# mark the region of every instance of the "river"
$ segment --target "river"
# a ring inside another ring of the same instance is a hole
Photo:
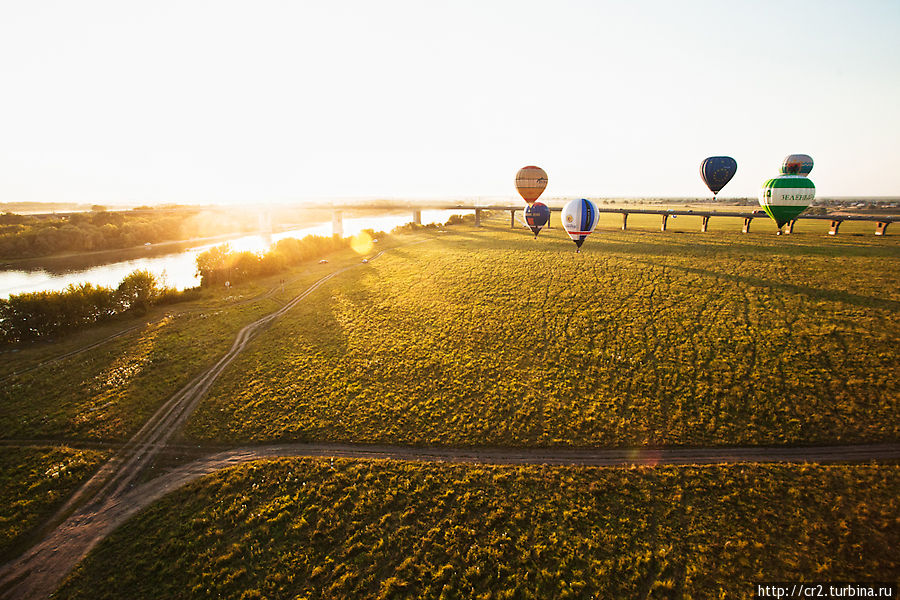
[[[11,295],[40,291],[59,291],[71,284],[87,283],[114,288],[127,275],[136,270],[148,270],[159,278],[165,285],[179,290],[199,285],[200,281],[196,273],[196,255],[225,242],[234,250],[260,252],[267,250],[271,244],[288,237],[300,238],[310,235],[331,236],[332,224],[328,222],[269,234],[256,234],[213,242],[206,241],[159,245],[163,247],[140,248],[71,257],[34,259],[42,266],[33,268],[20,268],[0,271],[0,298],[7,298]],[[365,229],[387,231],[411,221],[410,214],[343,218],[344,236],[354,235]],[[422,210],[422,224],[446,222],[450,216],[469,211],[451,210]],[[115,256],[118,260],[110,262],[107,256]],[[129,256],[128,260],[121,260],[122,255]],[[90,265],[92,261],[103,263]]]

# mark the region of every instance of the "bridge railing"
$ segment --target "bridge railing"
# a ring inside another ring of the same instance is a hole
[[[667,231],[668,219],[683,216],[700,217],[700,231],[707,232],[710,218],[739,218],[743,220],[742,233],[749,233],[752,221],[757,218],[769,219],[761,208],[750,211],[726,211],[682,209],[612,208],[598,208],[599,213],[622,215],[622,229],[627,230],[629,214],[656,215],[661,217],[661,231]],[[516,212],[524,212],[525,208],[521,205],[481,205],[441,203],[427,205],[380,207],[393,210],[412,210],[412,223],[421,224],[421,214],[423,210],[450,210],[475,211],[475,226],[480,226],[483,211],[510,211],[510,228],[516,228]],[[866,221],[875,223],[875,235],[885,235],[890,224],[900,220],[900,216],[878,215],[801,215],[785,225],[784,233],[793,233],[798,220],[825,220],[830,221],[829,235],[837,235],[842,223],[846,221]],[[334,206],[333,231],[335,235],[343,235],[341,210],[351,210],[355,208],[373,208],[368,205],[355,206],[351,205]],[[563,211],[561,207],[550,207],[550,213]],[[552,227],[552,216],[547,226]]]
[[[704,232],[708,231],[709,220],[714,217],[742,218],[743,222],[742,233],[749,233],[752,221],[756,218],[769,219],[764,211],[759,209],[749,212],[727,211],[707,211],[687,209],[642,209],[620,208],[597,208],[598,213],[613,214],[621,214],[623,218],[622,229],[627,231],[628,216],[632,214],[657,215],[661,217],[661,231],[666,231],[669,218],[681,216],[695,216],[701,219],[700,231]],[[830,221],[829,235],[837,235],[841,224],[845,221],[866,221],[876,223],[874,235],[885,235],[889,225],[899,220],[898,216],[874,215],[800,215],[785,226],[785,233],[793,233],[795,225],[798,220],[825,220]],[[515,227],[515,212],[525,210],[521,207],[482,207],[489,210],[509,210],[511,215],[511,227]],[[551,212],[561,212],[563,208],[557,207],[550,207]]]

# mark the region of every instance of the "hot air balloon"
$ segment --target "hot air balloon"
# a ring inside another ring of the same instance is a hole
[[[732,178],[736,172],[737,168],[737,163],[733,158],[726,156],[713,156],[703,160],[700,167],[700,173],[704,182],[713,193],[715,197],[718,193]]]
[[[805,176],[799,175],[781,175],[765,182],[762,187],[759,197],[759,202],[765,211],[777,224],[779,231],[787,223],[795,218],[811,204],[815,197],[815,187],[812,181]]]
[[[525,221],[533,232],[536,239],[541,229],[548,223],[550,216],[550,210],[544,203],[536,202],[525,208]]]
[[[542,193],[546,187],[548,182],[548,177],[545,171],[539,167],[535,166],[526,166],[519,170],[515,180],[517,191],[529,205],[534,203]]]
[[[579,252],[582,245],[587,236],[593,231],[596,225],[598,214],[596,206],[590,201],[586,199],[571,200],[563,209],[562,214],[562,221],[568,235],[575,243]]]
[[[807,176],[811,171],[814,164],[811,156],[804,154],[791,154],[784,159],[781,169],[781,174],[798,175]]]

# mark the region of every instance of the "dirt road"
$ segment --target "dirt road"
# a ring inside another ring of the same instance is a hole
[[[45,598],[53,592],[64,577],[90,549],[124,518],[138,510],[134,497],[130,495],[141,472],[148,466],[195,409],[200,400],[223,371],[261,331],[332,278],[361,264],[357,263],[324,276],[279,309],[247,325],[239,331],[233,344],[225,355],[172,396],[116,454],[89,481],[84,484],[51,520],[51,524],[60,523],[46,538],[17,559],[0,568],[0,598]],[[379,258],[385,251],[381,251],[368,261]]]
[[[814,463],[888,461],[900,461],[900,444],[880,444],[785,448],[776,447],[621,449],[440,448],[342,444],[312,444],[297,443],[237,448],[201,458],[138,486],[131,485],[141,456],[119,468],[104,489],[86,506],[74,514],[20,560],[7,566],[0,577],[0,586],[7,588],[2,598],[46,598],[91,548],[132,516],[168,493],[190,482],[219,470],[254,460],[284,457],[333,457],[497,464],[532,464],[610,466],[638,465],[729,464],[749,462]]]
[[[290,456],[374,458],[408,460],[469,462],[499,464],[569,464],[609,466],[631,464],[695,464],[753,462],[861,462],[873,460],[900,460],[900,444],[798,448],[660,449],[655,450],[537,449],[485,448],[467,449],[325,444],[286,444],[232,449],[199,459],[145,483],[138,484],[138,476],[165,448],[221,373],[248,345],[266,327],[328,281],[354,265],[334,272],[322,278],[276,311],[242,328],[229,351],[213,365],[192,380],[168,400],[127,444],[84,485],[51,520],[51,524],[60,524],[40,542],[20,557],[0,568],[0,598],[30,599],[47,598],[88,551],[128,518],[165,494],[188,482],[225,467],[256,459]]]

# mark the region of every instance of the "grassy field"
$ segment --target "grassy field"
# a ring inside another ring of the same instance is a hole
[[[9,557],[18,549],[23,537],[50,517],[62,504],[108,457],[109,453],[104,451],[74,449],[66,447],[36,447],[22,448],[0,447],[0,563]]]
[[[186,438],[203,441],[321,440],[418,444],[628,446],[632,445],[795,444],[897,440],[900,433],[900,245],[897,237],[806,234],[776,237],[773,233],[685,233],[602,230],[590,237],[580,255],[558,227],[534,239],[499,216],[482,229],[458,228],[431,234],[431,241],[393,251],[370,264],[335,278],[263,334],[225,373],[187,426]]]
[[[495,467],[414,463],[285,459],[248,465],[218,473],[183,488],[138,515],[95,549],[57,593],[56,598],[453,598],[750,598],[758,581],[896,581],[900,571],[900,466],[738,466],[633,468]]]
[[[326,265],[313,264],[284,275],[248,282],[227,291],[217,288],[201,301],[154,309],[143,326],[92,350],[24,372],[46,360],[113,334],[117,326],[109,326],[63,339],[59,344],[36,344],[24,347],[20,352],[4,352],[0,377],[8,377],[0,387],[0,438],[32,438],[110,440],[127,440],[169,396],[227,351],[241,326],[277,309],[294,295],[341,264],[358,263],[358,256],[350,250],[332,256],[333,263]],[[134,323],[125,321],[117,325],[121,330],[132,327]],[[283,277],[285,282],[283,291],[279,282]]]
[[[465,226],[393,236],[378,247],[397,246],[366,265],[350,250],[283,275],[208,292],[202,300],[153,312],[144,325],[95,349],[13,376],[54,356],[113,334],[116,326],[84,332],[55,344],[28,346],[0,360],[0,438],[123,440],[131,436],[164,400],[227,350],[241,326],[273,311],[327,273],[356,264],[324,285],[261,334],[225,371],[181,433],[197,445],[290,440],[452,445],[579,446],[801,444],[900,440],[900,237],[855,234],[849,222],[836,237],[819,221],[796,235],[776,237],[763,219],[745,236],[738,220],[711,220],[711,232],[699,233],[699,218],[681,218],[659,233],[659,217],[632,217],[623,233],[620,215],[606,215],[579,255],[558,225],[535,240],[499,213],[481,229]],[[900,469],[897,465],[656,467],[629,468],[491,467],[382,461],[296,460],[254,463],[205,478],[161,500],[105,540],[66,582],[58,597],[358,598],[363,597],[505,598],[749,597],[755,580],[897,580],[900,558],[894,543],[900,533]],[[106,456],[64,448],[28,450],[0,448],[6,552],[53,511]]]

